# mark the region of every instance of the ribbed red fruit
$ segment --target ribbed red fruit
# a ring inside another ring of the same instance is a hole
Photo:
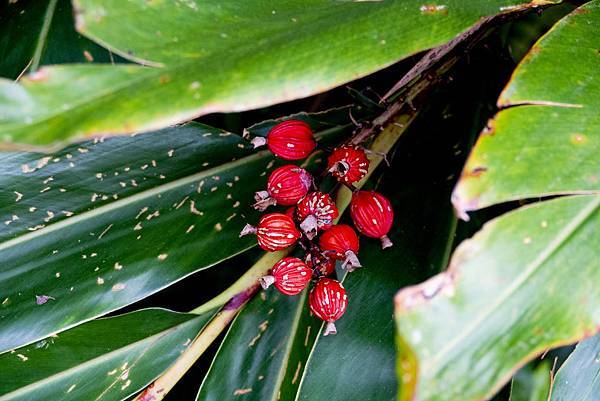
[[[312,276],[312,270],[301,260],[294,257],[286,257],[276,263],[271,270],[271,275],[262,276],[259,280],[261,286],[265,289],[269,287],[272,283],[282,293],[286,295],[295,295],[301,292],[308,284]]]
[[[358,191],[353,195],[350,207],[350,213],[355,225],[359,232],[368,237],[380,239],[383,249],[393,246],[393,244],[387,235],[391,228],[393,221],[394,215],[391,203],[385,196],[373,191]]]
[[[312,178],[306,170],[300,167],[293,165],[285,165],[274,170],[269,177],[267,185],[267,190],[256,192],[254,208],[260,210],[265,210],[268,206],[277,204],[287,206],[294,205],[307,194],[312,184]]]
[[[271,129],[267,135],[266,139],[262,137],[255,137],[252,141],[255,147],[263,145],[266,143],[270,151],[278,157],[288,160],[298,160],[306,158],[312,152],[316,146],[313,133],[309,125],[303,121],[297,120],[287,120],[276,125]]]
[[[323,232],[319,240],[319,246],[325,254],[334,259],[343,260],[342,267],[350,271],[361,266],[357,256],[359,248],[359,240],[355,231],[348,225],[341,224],[339,225],[335,225]]]
[[[346,292],[344,288],[340,282],[336,280],[327,278],[320,278],[317,282],[309,295],[309,305],[312,312],[316,316],[327,323],[324,335],[336,334],[337,332],[334,322],[338,320],[345,312],[348,304]]]
[[[324,276],[328,276],[332,274],[335,270],[335,260],[325,256],[319,255],[315,255],[308,253],[305,261],[307,266],[312,270],[317,271],[320,275]]]
[[[300,227],[309,240],[316,236],[318,230],[323,230],[332,226],[334,219],[338,217],[338,210],[332,198],[327,194],[318,191],[310,193],[299,202],[296,208],[296,217],[300,222]]]
[[[254,232],[257,236],[259,246],[263,249],[269,251],[276,251],[284,249],[294,244],[299,239],[301,235],[300,231],[296,227],[294,221],[287,215],[280,213],[272,213],[262,216],[258,223],[257,227],[247,224],[240,234],[240,237]]]
[[[369,161],[364,150],[357,147],[344,145],[335,149],[328,159],[328,171],[334,175],[338,180],[347,184],[352,184],[360,180],[367,174],[369,166]]]

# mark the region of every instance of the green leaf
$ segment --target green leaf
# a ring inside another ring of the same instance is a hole
[[[146,135],[100,139],[72,146],[52,155],[13,153],[0,155],[0,164],[6,173],[0,179],[0,211],[1,215],[0,248],[0,351],[5,351],[37,340],[137,301],[199,270],[210,267],[255,245],[253,237],[237,238],[246,221],[255,221],[259,215],[251,208],[254,192],[266,182],[268,172],[277,165],[268,150],[251,154],[251,145],[235,135],[197,124],[190,124]],[[334,128],[320,136],[323,140],[337,137],[344,129]]]
[[[499,107],[511,107],[501,111],[483,132],[463,171],[463,175],[453,195],[453,201],[460,214],[505,201],[561,194],[580,194],[600,191],[600,136],[596,134],[600,129],[600,115],[596,112],[600,107],[600,76],[597,71],[600,60],[600,1],[596,0],[582,6],[556,24],[532,49],[516,70],[511,81],[498,101]]]
[[[73,11],[69,0],[22,0],[5,2],[0,7],[0,75],[12,79],[16,78],[26,70],[34,71],[41,65],[75,62],[108,62],[115,59],[121,63],[125,60],[117,56],[112,56],[108,51],[76,32],[74,26]]]
[[[151,2],[140,0],[125,2],[118,0],[76,0],[75,4],[77,27],[80,32],[126,58],[153,67],[131,66],[86,66],[76,65],[45,68],[17,84],[6,80],[0,81],[0,127],[4,141],[44,145],[74,137],[103,133],[127,133],[160,128],[211,112],[236,111],[265,106],[315,94],[369,74],[417,52],[445,43],[485,16],[555,2],[551,0],[525,4],[518,0],[480,0],[476,1],[448,0],[442,5],[427,5],[420,1],[355,1],[289,0],[275,4],[253,1],[225,4],[219,1]]]
[[[552,367],[548,361],[544,361],[536,366],[529,364],[519,370],[512,381],[509,401],[548,401],[548,396],[550,392],[551,382],[551,371]]]
[[[598,246],[600,239],[600,196],[582,195],[561,198],[521,208],[491,221],[471,239],[462,243],[453,256],[448,270],[417,286],[401,290],[396,297],[396,317],[400,352],[398,362],[399,376],[402,382],[399,400],[439,401],[460,399],[466,401],[488,398],[526,361],[550,348],[570,343],[597,331],[600,326],[600,276]]]
[[[596,336],[585,340],[578,344],[575,350],[559,370],[556,376],[550,401],[595,401],[600,393],[600,334]]]
[[[0,401],[14,400],[32,401],[39,400],[121,400],[138,392],[176,360],[213,316],[214,311],[199,315],[177,313],[162,309],[147,309],[114,317],[96,320],[67,331],[57,336],[50,337],[31,345],[0,356],[2,371],[0,378]]]

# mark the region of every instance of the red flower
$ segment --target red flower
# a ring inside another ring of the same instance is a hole
[[[360,180],[367,174],[369,166],[369,161],[364,151],[358,147],[350,146],[342,146],[335,149],[328,159],[328,171],[332,173],[338,180],[347,184],[352,184]]]
[[[309,305],[312,312],[316,316],[327,323],[326,329],[323,335],[336,334],[337,331],[334,322],[338,320],[345,312],[348,304],[346,292],[344,288],[340,282],[336,280],[327,278],[321,278],[315,285],[309,295]]]
[[[258,243],[261,248],[268,251],[275,251],[284,249],[294,244],[300,238],[301,234],[297,229],[292,219],[287,215],[280,213],[269,213],[260,218],[257,228],[247,224],[240,234],[240,237],[252,233],[257,234]]]
[[[271,275],[264,276],[259,279],[261,286],[265,289],[269,287],[272,283],[282,293],[286,295],[295,295],[301,292],[306,287],[312,276],[312,270],[303,262],[299,259],[294,257],[286,257],[276,263],[271,270]]]
[[[353,229],[348,225],[340,224],[331,227],[322,234],[319,240],[319,245],[323,252],[334,259],[343,260],[342,267],[350,271],[361,266],[356,254],[358,253],[359,247],[359,240],[357,235]]]
[[[383,250],[393,245],[387,235],[391,228],[394,215],[391,203],[385,196],[373,191],[359,191],[354,194],[350,206],[350,213],[356,227],[363,235],[373,238],[380,238]]]
[[[323,230],[332,226],[334,219],[338,217],[338,210],[334,202],[329,195],[321,192],[311,192],[298,203],[296,210],[296,216],[301,223],[300,227],[309,240],[316,236],[318,230]]]
[[[266,191],[262,191],[256,192],[254,208],[260,210],[265,210],[268,206],[277,204],[287,206],[294,205],[307,194],[312,184],[312,178],[308,172],[302,168],[294,165],[285,165],[274,170],[269,177]]]

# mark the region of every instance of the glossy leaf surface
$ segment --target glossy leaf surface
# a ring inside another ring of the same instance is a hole
[[[396,297],[396,319],[399,332],[399,375],[402,381],[400,400],[439,401],[461,399],[467,401],[487,398],[508,380],[517,367],[534,356],[559,345],[568,344],[597,331],[600,326],[600,294],[596,290],[600,284],[600,274],[597,244],[600,240],[600,196],[583,195],[560,198],[521,208],[493,220],[471,239],[462,243],[454,254],[448,270],[417,286],[401,290]]]
[[[454,205],[462,213],[511,200],[564,194],[600,192],[600,137],[597,133],[600,129],[600,116],[597,111],[600,107],[600,73],[600,1],[593,1],[580,7],[557,23],[529,52],[519,66],[498,102],[500,107],[516,106],[500,111],[483,132],[467,162],[461,179],[454,193]]]
[[[31,345],[0,356],[2,371],[0,378],[0,400],[6,401],[11,400],[33,401],[40,400],[122,400],[137,392],[175,361],[210,319],[215,312],[208,312],[202,315],[183,314],[161,309],[147,309],[119,316],[96,320]]]
[[[550,401],[594,401],[600,396],[600,334],[580,342],[576,348],[566,361],[557,372]]]
[[[312,95],[374,72],[416,52],[445,43],[485,16],[555,1],[537,1],[535,5],[513,0],[446,1],[443,5],[425,4],[421,1],[387,1],[289,0],[273,4],[257,1],[226,3],[221,1],[149,2],[142,0],[124,2],[119,0],[75,0],[77,28],[80,32],[124,57],[152,67],[132,66],[93,66],[75,65],[46,68],[16,84],[5,80],[0,81],[0,127],[4,141],[44,145],[74,137],[103,133],[128,133],[160,128],[211,112],[245,110]]]
[[[72,146],[52,155],[21,153],[3,154],[0,163],[8,174],[2,175],[0,253],[3,262],[0,271],[0,351],[5,351],[42,338],[139,300],[194,272],[211,266],[255,245],[254,237],[237,238],[245,223],[258,219],[251,207],[254,192],[265,182],[269,171],[278,165],[268,151],[252,153],[250,144],[238,136],[197,124],[191,124],[156,133],[131,137],[100,139]]]

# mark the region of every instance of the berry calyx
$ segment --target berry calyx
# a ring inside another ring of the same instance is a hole
[[[266,138],[262,137],[256,137],[251,141],[255,148],[266,143],[270,151],[278,157],[288,160],[298,160],[306,158],[312,152],[316,146],[313,133],[309,125],[303,121],[297,120],[288,120],[275,125],[269,132]]]
[[[268,206],[277,204],[287,206],[294,205],[307,194],[312,184],[312,178],[306,170],[300,167],[293,165],[285,165],[274,170],[269,177],[267,185],[267,190],[256,192],[255,197],[256,202],[253,206],[256,210],[264,211]]]
[[[312,312],[316,316],[327,323],[324,336],[331,334],[336,334],[337,330],[334,323],[345,313],[348,303],[346,292],[342,284],[337,280],[326,278],[320,278],[317,282],[309,294],[309,305]]]
[[[308,253],[306,257],[305,263],[309,268],[322,276],[328,276],[332,274],[335,270],[335,260],[325,256],[311,253]]]
[[[359,248],[359,240],[355,231],[348,225],[341,224],[339,225],[335,225],[325,231],[321,236],[319,240],[319,246],[326,255],[338,260],[343,260],[342,267],[349,271],[353,271],[356,268],[361,266],[357,256]]]
[[[359,191],[353,194],[352,200],[350,206],[350,213],[355,225],[359,232],[368,237],[380,239],[383,249],[390,248],[393,244],[387,235],[391,229],[394,215],[391,203],[385,196],[373,191]]]
[[[256,234],[259,246],[266,251],[276,251],[284,249],[296,243],[302,234],[297,229],[291,217],[281,213],[272,213],[262,216],[258,223],[257,227],[246,224],[239,237],[250,234]]]
[[[272,283],[282,293],[286,295],[295,295],[301,292],[306,287],[310,280],[312,275],[312,270],[300,259],[293,257],[286,257],[276,263],[271,270],[271,275],[267,275],[260,278],[259,281],[263,289],[267,289]]]
[[[353,146],[344,145],[335,149],[329,157],[328,160],[328,171],[341,182],[350,185],[360,180],[367,174],[369,166],[369,161],[363,149]]]
[[[332,226],[334,219],[338,217],[338,210],[334,202],[329,195],[321,192],[311,192],[299,202],[296,208],[296,217],[300,222],[300,227],[310,241],[317,235],[317,231],[326,229]]]

